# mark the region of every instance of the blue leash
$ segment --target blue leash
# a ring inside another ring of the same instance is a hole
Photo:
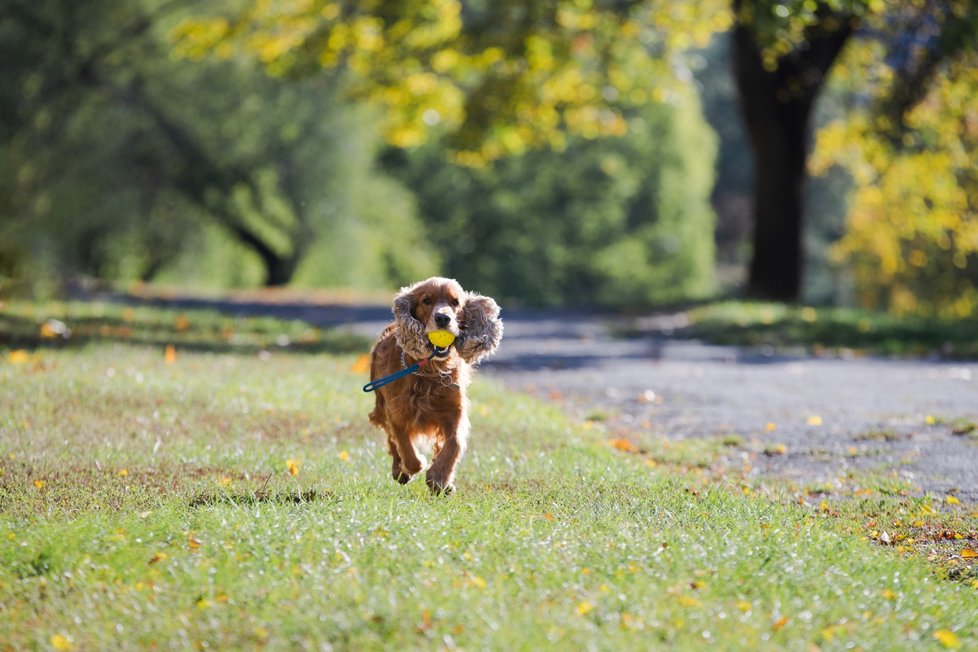
[[[423,359],[412,365],[390,375],[370,382],[363,386],[363,392],[371,392],[380,388],[401,378],[411,374],[427,365],[437,354],[437,348],[427,359]]]

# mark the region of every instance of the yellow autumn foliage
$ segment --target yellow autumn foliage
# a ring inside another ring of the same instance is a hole
[[[978,165],[978,107],[972,99],[978,96],[978,55],[970,52],[939,72],[927,95],[906,117],[907,128],[896,142],[884,134],[893,133],[890,124],[863,113],[847,121],[830,124],[819,132],[811,168],[817,175],[838,164],[848,171],[854,182],[846,234],[830,251],[835,262],[850,269],[857,300],[865,307],[887,309],[897,314],[918,314],[959,318],[978,315]],[[845,67],[845,81],[859,82],[858,65],[866,55],[857,48]],[[872,89],[880,79],[861,81]]]

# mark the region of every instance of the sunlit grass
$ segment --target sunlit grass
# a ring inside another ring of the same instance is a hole
[[[842,500],[885,497],[830,495],[805,504],[780,491],[745,490],[700,468],[686,471],[683,454],[610,445],[602,428],[572,424],[557,410],[478,378],[473,387],[473,437],[453,497],[431,497],[421,481],[402,487],[390,479],[382,435],[365,422],[373,398],[360,392],[363,379],[355,356],[193,353],[182,350],[168,363],[161,348],[103,345],[58,351],[45,349],[16,364],[0,349],[0,642],[14,649],[270,648],[430,648],[701,649],[708,644],[727,649],[942,649],[941,637],[967,648],[977,645],[978,590],[965,581],[948,581],[920,554],[902,553],[867,534],[869,505],[841,509]],[[959,532],[975,521],[965,506],[932,501],[932,513],[957,515]]]
[[[141,345],[172,346],[195,350],[229,352],[250,352],[267,349],[301,352],[349,352],[362,349],[367,343],[360,337],[343,332],[318,328],[300,320],[286,321],[272,318],[231,315],[208,309],[168,309],[103,302],[58,302],[0,301],[0,346],[30,348],[41,346],[48,348],[72,348],[95,342],[122,342]]]
[[[937,354],[948,357],[978,357],[978,323],[974,320],[954,320],[902,317],[848,308],[830,308],[755,302],[728,301],[709,304],[692,309],[688,312],[690,323],[675,332],[680,337],[700,338],[719,344],[783,347],[803,347],[816,353],[837,351],[843,349],[890,355],[916,355]]]

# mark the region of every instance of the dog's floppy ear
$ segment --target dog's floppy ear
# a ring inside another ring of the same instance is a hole
[[[431,350],[427,338],[424,325],[412,315],[415,300],[414,291],[419,284],[402,288],[394,298],[392,310],[397,327],[396,338],[397,343],[405,353],[416,359],[423,359],[429,357]]]
[[[492,355],[498,347],[503,335],[503,323],[499,316],[500,308],[492,298],[473,293],[467,292],[463,309],[462,320],[464,324],[461,340],[457,345],[457,349],[462,358],[471,364],[475,364],[485,357]]]

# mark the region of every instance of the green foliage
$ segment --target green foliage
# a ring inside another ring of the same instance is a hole
[[[301,282],[322,285],[385,287],[435,271],[438,260],[420,239],[412,204],[403,190],[373,170],[374,137],[366,115],[337,100],[337,85],[319,80],[294,81],[269,78],[256,62],[211,60],[191,65],[171,57],[167,35],[183,11],[178,3],[155,9],[153,2],[137,3],[112,20],[105,20],[106,3],[96,2],[71,20],[61,15],[58,2],[23,4],[0,32],[0,52],[12,52],[24,46],[37,55],[30,70],[16,68],[4,78],[3,91],[20,97],[4,119],[6,146],[0,155],[0,170],[4,171],[0,258],[9,273],[33,278],[78,273],[114,280],[153,279],[214,288],[288,282],[302,266]],[[426,255],[408,259],[377,236],[364,248],[363,228],[375,233],[380,224],[394,225],[394,232]],[[51,38],[47,26],[64,30],[64,44]],[[345,254],[344,264],[331,263]],[[361,249],[355,258],[344,253]]]
[[[522,300],[538,305],[579,304],[626,307],[707,295],[712,290],[713,216],[708,199],[712,184],[715,142],[702,117],[696,97],[690,88],[671,96],[671,101],[653,104],[630,115],[628,136],[592,140],[573,138],[563,151],[540,150],[497,161],[491,166],[476,169],[445,163],[437,146],[409,155],[391,155],[389,165],[417,193],[428,236],[445,258],[446,272],[492,296]]]
[[[433,129],[450,132],[457,159],[472,166],[544,145],[563,147],[568,132],[589,137],[620,135],[625,131],[624,110],[641,105],[676,81],[668,58],[692,44],[705,45],[713,32],[729,26],[730,19],[725,0],[683,1],[660,6],[654,3],[580,2],[562,0],[528,3],[511,0],[496,2],[462,2],[458,0],[411,0],[406,2],[352,3],[247,3],[241,11],[185,19],[174,31],[177,53],[189,58],[228,57],[243,53],[262,62],[273,75],[306,77],[317,73],[344,75],[352,94],[384,109],[381,127],[389,143],[401,147],[419,146]]]

